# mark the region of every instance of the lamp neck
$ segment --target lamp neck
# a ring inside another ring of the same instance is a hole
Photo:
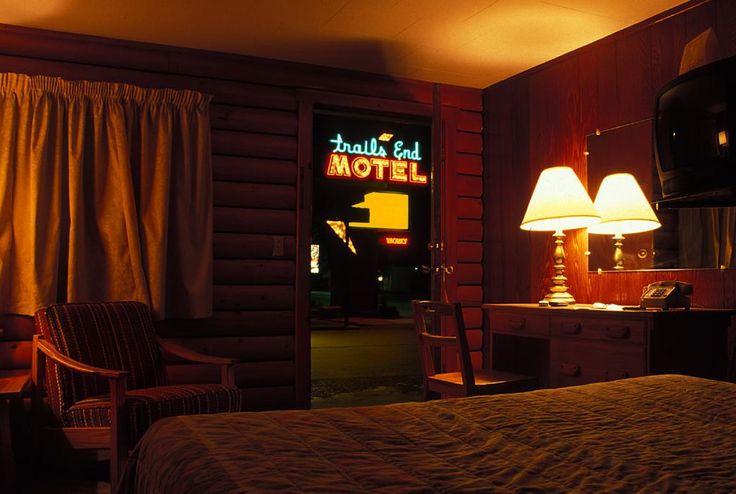
[[[555,270],[559,271],[560,268],[564,273],[565,252],[563,245],[565,236],[566,236],[562,230],[556,230],[553,236],[555,240],[555,246],[554,253],[553,257],[555,262]],[[558,272],[557,274],[563,274]]]
[[[553,235],[555,239],[555,246],[553,258],[555,263],[554,265],[555,275],[552,279],[552,286],[549,293],[544,297],[552,306],[562,306],[575,303],[575,299],[569,293],[566,284],[567,279],[564,275],[565,268],[564,264],[565,258],[565,253],[563,245],[563,240],[565,236],[564,231],[557,229]]]
[[[623,261],[624,259],[622,247],[624,238],[623,234],[617,233],[613,236],[614,244],[614,270],[620,270],[624,269]]]

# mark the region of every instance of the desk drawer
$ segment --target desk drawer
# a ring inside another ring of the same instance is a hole
[[[560,339],[551,339],[550,346],[550,383],[552,387],[566,386],[619,379],[647,375],[647,358],[646,347],[590,340]]]
[[[549,337],[549,317],[522,313],[511,311],[495,310],[490,312],[490,328],[493,333],[512,334],[522,336]]]
[[[644,346],[647,342],[647,321],[632,319],[614,319],[581,317],[554,317],[550,323],[551,336],[556,337],[569,337],[631,343]]]

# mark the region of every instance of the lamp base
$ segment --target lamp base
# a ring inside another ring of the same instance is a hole
[[[544,299],[548,302],[550,306],[563,306],[574,305],[576,302],[573,296],[566,291],[562,293],[560,292],[553,293],[551,292],[545,295]]]

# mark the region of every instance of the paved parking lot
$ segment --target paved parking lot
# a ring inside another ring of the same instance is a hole
[[[411,318],[389,319],[351,318],[346,329],[343,320],[339,319],[313,319],[312,324],[312,408],[380,404],[420,400],[421,395],[421,371],[417,344]]]

